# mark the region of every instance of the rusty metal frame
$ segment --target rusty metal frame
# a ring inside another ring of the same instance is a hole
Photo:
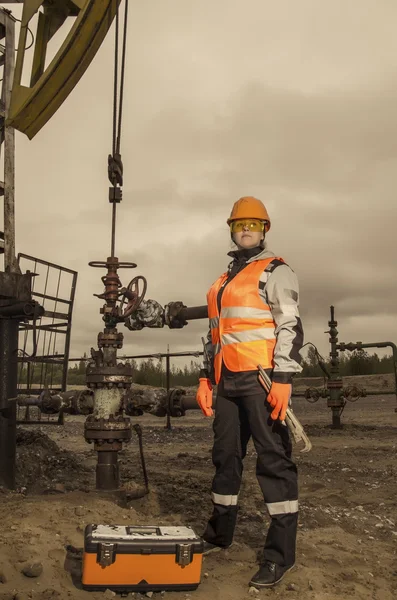
[[[47,266],[47,275],[43,292],[34,289],[34,285],[39,278],[33,276],[32,297],[44,306],[44,313],[38,323],[21,322],[19,327],[20,339],[20,349],[22,345],[22,337],[25,351],[29,335],[36,329],[37,339],[37,348],[42,348],[39,344],[40,333],[44,332],[43,350],[41,354],[36,353],[33,357],[19,356],[18,360],[20,368],[18,386],[18,393],[38,394],[49,387],[46,383],[48,365],[62,365],[62,379],[60,387],[51,385],[50,389],[56,391],[66,391],[69,359],[71,332],[73,309],[78,275],[76,271],[61,266],[23,253],[18,253],[18,264],[23,260],[33,263],[29,271],[35,273],[38,264]],[[47,293],[47,282],[50,269],[60,272],[58,278],[59,283],[63,272],[72,275],[69,296],[65,298],[60,297],[57,290],[55,295]],[[55,348],[56,337],[58,334],[65,335],[63,354],[50,354],[52,335],[54,335],[53,347]],[[31,388],[34,372],[36,365],[41,365],[40,388]],[[22,388],[20,379],[24,365],[27,365],[27,388]],[[46,299],[55,302],[54,310],[46,310]],[[67,306],[65,310],[57,311],[57,303]],[[48,344],[48,350],[45,354],[46,338],[49,332],[50,340]],[[43,373],[44,368],[44,380]]]
[[[9,272],[20,273],[15,256],[15,204],[14,200],[15,180],[15,133],[13,127],[7,123],[11,98],[11,91],[14,79],[15,55],[15,19],[4,9],[0,7],[0,41],[4,41],[0,49],[0,62],[3,66],[3,79],[1,88],[0,111],[0,154],[3,149],[4,171],[4,181],[0,183],[0,196],[4,196],[4,231],[1,236],[2,240],[0,252],[4,252],[4,271]]]
[[[4,171],[4,181],[0,183],[0,196],[4,196],[4,228],[3,239],[0,245],[0,252],[4,254],[4,278],[22,278],[15,256],[15,218],[14,195],[15,161],[15,142],[14,129],[6,124],[10,102],[10,97],[14,74],[15,44],[15,20],[7,11],[0,7],[0,63],[3,68],[3,79],[1,88],[0,111],[0,152],[3,151]],[[9,400],[16,396],[17,365],[15,359],[18,340],[18,322],[15,318],[0,319],[0,484],[12,490],[15,486],[16,434],[16,403]],[[2,299],[0,304],[7,303],[10,299]],[[13,292],[11,297],[18,300]],[[17,281],[15,288],[18,289]]]

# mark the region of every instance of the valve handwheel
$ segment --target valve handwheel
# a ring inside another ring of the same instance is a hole
[[[122,296],[122,299],[120,303],[120,312],[123,309],[125,301],[128,300],[128,303],[122,314],[123,319],[128,317],[137,310],[144,298],[146,293],[147,287],[147,280],[142,276],[135,276],[129,283],[127,287],[120,290],[120,296]],[[143,283],[143,288],[141,292],[139,292],[139,283],[140,279]]]

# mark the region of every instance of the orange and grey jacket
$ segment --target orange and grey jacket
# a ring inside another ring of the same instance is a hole
[[[297,277],[290,267],[281,259],[269,251],[257,248],[250,251],[238,251],[228,253],[234,260],[230,263],[228,272],[221,275],[211,287],[207,295],[210,329],[207,338],[206,350],[209,360],[203,362],[204,372],[211,373],[212,382],[231,388],[231,381],[237,394],[239,389],[253,393],[256,385],[251,375],[256,375],[258,363],[271,372],[273,381],[288,383],[292,380],[293,375],[302,370],[300,364],[302,359],[299,352],[303,343],[303,332],[299,312],[299,291]]]

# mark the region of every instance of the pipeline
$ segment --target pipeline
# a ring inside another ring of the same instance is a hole
[[[132,388],[126,390],[121,399],[121,404],[126,415],[138,417],[145,413],[159,417],[163,417],[169,414],[174,417],[184,416],[187,410],[200,410],[194,395],[186,395],[186,390],[179,388],[175,388],[168,391],[164,388],[142,388],[133,384]],[[53,392],[46,390],[37,396],[20,394],[14,399],[19,407],[37,407],[44,414],[52,415],[61,412],[73,415],[93,415],[95,406],[93,389],[84,389],[82,390],[70,390],[66,392]]]
[[[45,390],[37,396],[20,394],[15,398],[16,402],[19,407],[26,407],[31,406],[38,407],[43,414],[53,415],[61,412],[76,415],[87,415],[92,413],[94,404],[93,391],[88,388],[83,390],[72,390],[64,392],[51,392],[51,390]]]

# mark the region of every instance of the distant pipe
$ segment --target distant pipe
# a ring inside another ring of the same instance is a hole
[[[382,348],[389,347],[392,349],[393,359],[393,366],[395,382],[395,390],[396,391],[392,392],[397,394],[397,346],[393,342],[387,341],[388,342],[366,343],[357,342],[355,343],[350,342],[348,343],[341,343],[336,346],[337,349],[341,351],[347,350],[350,351],[357,349],[370,348]]]

